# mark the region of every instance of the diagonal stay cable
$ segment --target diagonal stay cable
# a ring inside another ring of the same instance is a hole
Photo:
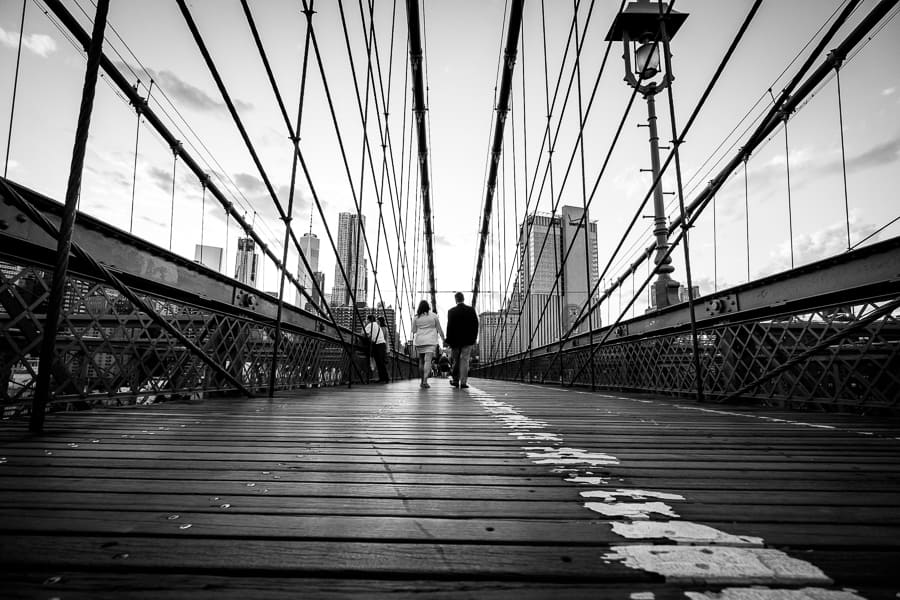
[[[244,125],[242,120],[226,87],[188,7],[185,0],[176,0],[193,38],[221,94],[231,116],[258,171],[262,181],[271,198],[282,221],[287,220],[288,216],[283,207]],[[295,234],[291,230],[291,238],[295,246],[300,252],[302,258],[304,255]],[[292,138],[297,137],[287,121]],[[310,302],[318,308],[317,303],[309,296]],[[330,309],[325,305],[326,312],[330,315]],[[271,77],[271,69],[267,67],[267,71]],[[310,271],[308,263],[304,260],[305,264]],[[280,106],[284,107],[283,102],[279,101]],[[270,80],[274,85],[274,76]]]
[[[786,93],[782,94],[771,109],[767,118],[752,134],[745,145],[694,200],[685,210],[688,227],[681,228],[680,219],[675,219],[669,228],[670,233],[680,228],[678,235],[668,249],[665,256],[671,255],[684,233],[699,217],[732,172],[755,150],[778,125],[780,121],[779,115],[781,111],[791,111],[816,88],[819,84],[854,46],[861,42],[867,33],[873,29],[899,0],[881,0],[857,25],[837,48],[831,51],[823,63],[803,82],[801,73],[794,77]],[[605,342],[625,313],[624,311],[615,323],[609,325],[603,337],[593,348],[588,363]],[[655,272],[655,268],[650,275],[626,307],[626,312],[646,286]],[[681,143],[693,121],[691,117],[677,140]],[[672,158],[671,151],[663,167],[668,166]],[[574,376],[572,381],[579,376],[587,364]],[[803,69],[806,70],[810,64],[809,60]],[[703,95],[701,102],[706,101]],[[696,109],[692,117],[696,116]]]
[[[792,98],[792,93],[811,66],[812,63],[834,36],[838,29],[849,16],[855,6],[855,0],[853,5],[849,5],[829,30],[808,59],[804,63],[785,88],[782,93],[756,128],[739,154],[725,168],[721,169],[716,180],[720,178],[724,179],[745,156],[749,156],[749,152],[744,152],[749,146],[755,148],[780,122],[780,113],[784,110],[782,106]],[[683,140],[697,116],[725,65],[740,38],[736,36],[724,58],[687,122],[679,139]],[[591,310],[600,305],[603,300],[624,281],[651,252],[649,246],[635,262],[598,301]],[[674,158],[674,151],[670,151],[662,165],[659,177],[655,179],[650,189],[657,184]],[[689,215],[703,199],[709,196],[709,187],[685,209]],[[668,227],[670,233],[681,225],[681,217],[677,216]],[[737,35],[742,36],[749,22],[745,18],[745,23]],[[575,328],[583,320],[581,312],[575,322]],[[644,202],[648,199],[651,192],[647,192]],[[884,0],[891,4],[897,0]],[[574,328],[567,333],[567,338]],[[795,107],[799,101],[792,103]],[[751,10],[757,9],[755,4]]]
[[[317,289],[318,283],[312,273],[312,269],[306,259],[295,233],[289,226],[290,219],[278,199],[277,195],[233,102],[194,20],[184,0],[176,0],[194,40],[200,51],[238,130],[268,192],[272,199],[282,221],[286,223],[290,236],[304,263]],[[328,315],[349,354],[352,358],[353,352],[345,341],[322,291],[320,290],[322,305],[326,309],[322,312]],[[294,278],[290,275],[292,281],[312,305],[320,309],[315,301]],[[274,263],[284,272],[288,272],[285,265],[276,258]],[[288,120],[288,125],[292,139],[296,140],[296,135]],[[295,158],[299,151],[299,142],[295,140]],[[350,360],[355,369],[360,370],[355,361]],[[270,81],[274,86],[274,76]],[[267,68],[268,72],[271,76],[271,69]]]
[[[143,116],[162,137],[172,150],[197,177],[206,183],[207,189],[220,203],[228,215],[234,219],[248,236],[252,237],[261,250],[279,269],[283,268],[279,259],[260,236],[239,212],[214,182],[208,180],[206,172],[193,156],[187,152],[151,107],[144,105]],[[59,0],[43,0],[48,7],[85,49],[90,42],[90,36]],[[104,54],[101,58],[101,67],[131,103],[139,103],[143,100],[118,68]],[[302,288],[294,275],[288,274],[289,279],[298,289]],[[307,293],[305,297],[311,300]]]

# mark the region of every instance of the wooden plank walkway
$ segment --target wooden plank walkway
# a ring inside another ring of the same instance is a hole
[[[737,408],[480,380],[468,390],[454,390],[439,378],[428,391],[411,382],[303,391],[274,398],[213,400],[51,415],[45,436],[29,437],[22,423],[5,422],[0,429],[0,595],[4,598],[457,598],[790,599],[896,598],[900,589],[900,427],[897,420]]]

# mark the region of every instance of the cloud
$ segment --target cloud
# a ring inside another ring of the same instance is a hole
[[[262,193],[267,191],[263,183],[259,177],[246,173],[236,173],[233,178],[237,186],[244,194],[248,196]]]
[[[172,72],[167,70],[158,71],[150,70],[151,76],[157,85],[161,86],[168,95],[172,96],[174,100],[179,101],[189,107],[200,110],[206,110],[219,109],[225,107],[225,103],[214,99],[201,89],[182,79]],[[253,104],[231,97],[238,110],[244,111],[253,109]]]
[[[884,96],[888,96],[892,95],[896,92],[896,88],[894,87],[890,87],[882,90],[881,94]]]
[[[171,71],[148,69],[147,71],[155,84],[164,90],[165,94],[169,96],[176,105],[203,111],[220,110],[226,106],[224,101],[217,100],[198,87],[186,81]],[[133,77],[136,72],[143,80],[143,70],[131,66],[118,60],[115,64],[118,69],[129,78]],[[253,110],[253,104],[231,97],[238,111]],[[146,82],[142,94],[146,92]]]
[[[46,57],[57,49],[56,43],[51,37],[41,34],[28,34],[23,39],[23,47],[32,52],[42,57]],[[8,32],[0,26],[0,44],[12,48],[17,48],[19,41],[19,34],[15,32]]]
[[[812,233],[795,236],[794,241],[794,263],[799,266],[844,253],[847,249],[847,235],[846,222],[837,222],[829,226]],[[778,267],[774,270],[786,269],[790,267],[790,249],[789,242],[783,242],[771,254],[773,264],[767,267],[767,272],[773,272],[772,267]],[[865,238],[877,230],[877,226],[870,223],[858,223],[855,218],[851,218],[851,241],[855,242]],[[876,234],[868,243],[876,241],[880,238]]]
[[[857,156],[850,158],[847,162],[848,171],[854,171],[870,167],[885,165],[900,161],[900,137],[876,146],[865,152]]]

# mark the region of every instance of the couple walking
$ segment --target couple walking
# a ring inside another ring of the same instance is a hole
[[[414,343],[418,357],[422,388],[430,387],[427,380],[432,368],[432,358],[440,337],[451,350],[451,359],[452,367],[450,384],[455,387],[468,388],[467,384],[469,360],[472,349],[477,339],[478,327],[478,318],[474,308],[464,304],[464,295],[458,291],[455,295],[456,305],[448,311],[446,337],[444,334],[437,315],[431,312],[429,303],[424,300],[420,302],[415,319],[412,324],[412,332],[414,336]]]

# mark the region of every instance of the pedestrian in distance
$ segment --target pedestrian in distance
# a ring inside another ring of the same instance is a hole
[[[377,372],[379,383],[388,383],[389,379],[386,367],[387,338],[386,333],[379,325],[374,315],[367,315],[367,324],[364,329],[364,333],[368,337],[370,344],[371,355],[374,361]]]
[[[451,359],[452,367],[450,385],[456,387],[464,389],[469,387],[467,383],[470,356],[477,339],[479,326],[478,317],[474,308],[464,303],[464,296],[460,291],[455,294],[456,305],[448,311],[446,343],[451,347]]]
[[[423,300],[418,305],[416,315],[412,322],[411,330],[414,337],[413,341],[419,360],[419,366],[421,378],[420,387],[429,389],[428,378],[432,368],[432,357],[437,347],[439,338],[443,341],[445,337],[437,315],[431,312],[431,307],[427,301]]]

